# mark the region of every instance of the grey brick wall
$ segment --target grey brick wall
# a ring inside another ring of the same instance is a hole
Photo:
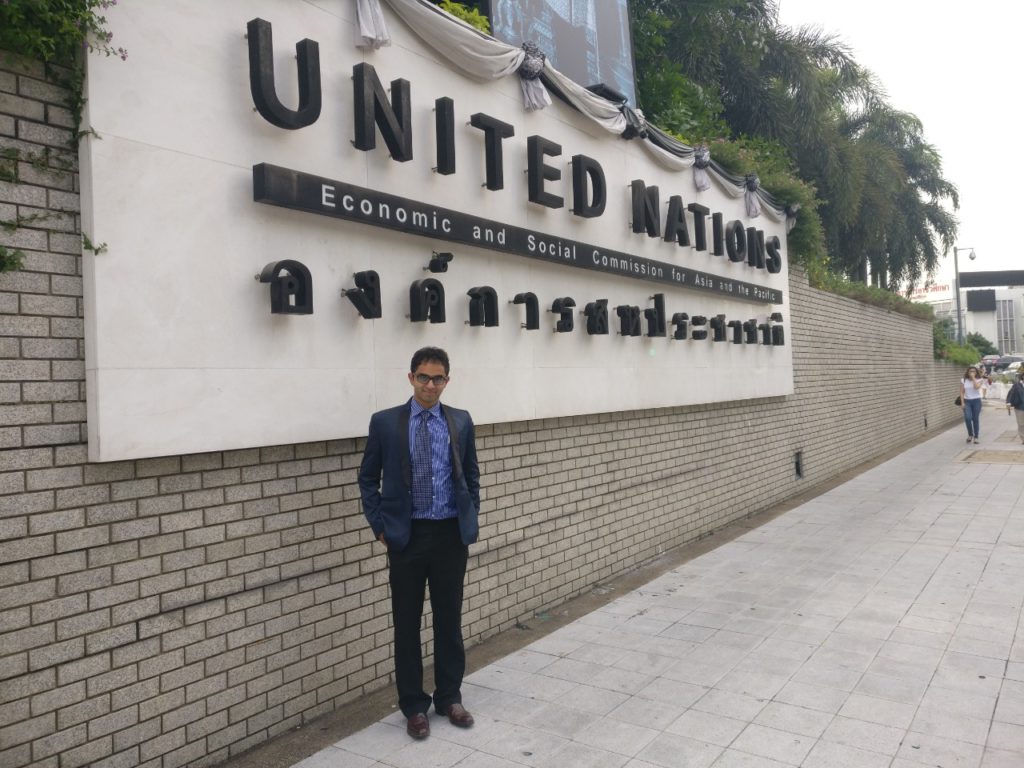
[[[0,57],[0,150],[19,150],[19,159],[0,154],[0,169],[17,180],[0,181],[0,219],[43,215],[11,233],[0,227],[0,243],[25,249],[24,270],[0,275],[0,766],[209,766],[390,682],[390,624],[385,562],[361,516],[355,479],[363,441],[353,439],[101,464],[86,463],[83,343],[76,159],[65,150],[70,131],[62,94],[37,63]],[[472,548],[464,619],[468,643],[476,643],[601,582],[744,516],[768,507],[955,418],[956,369],[931,361],[931,325],[810,289],[801,274],[793,273],[787,332],[794,351],[796,394],[787,398],[479,426],[477,439],[483,475],[482,540]],[[802,450],[805,478],[795,478],[795,452]]]

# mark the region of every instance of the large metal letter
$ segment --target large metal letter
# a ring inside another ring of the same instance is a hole
[[[298,110],[292,110],[283,106],[277,97],[274,77],[272,27],[269,22],[257,18],[248,22],[247,29],[249,60],[250,88],[255,107],[261,116],[276,127],[292,130],[312,125],[320,116],[322,101],[322,91],[317,42],[305,39],[296,44],[299,97]]]
[[[258,276],[261,283],[270,283],[271,313],[276,314],[313,314],[312,296],[312,278],[308,268],[300,262],[292,260],[283,260],[267,264]]]
[[[353,144],[358,150],[369,151],[376,147],[375,124],[379,129],[393,159],[403,162],[413,159],[411,120],[411,98],[409,82],[403,79],[397,79],[391,82],[391,101],[387,96],[373,66],[364,62],[353,66],[354,121],[355,137]]]

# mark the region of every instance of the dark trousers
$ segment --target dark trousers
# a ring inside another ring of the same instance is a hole
[[[393,613],[396,679],[400,709],[406,717],[427,712],[432,700],[437,711],[443,714],[452,703],[461,703],[461,685],[465,670],[465,655],[461,627],[463,585],[469,549],[461,540],[457,519],[439,521],[413,521],[411,540],[402,552],[389,552],[389,575]],[[432,698],[423,691],[423,666],[420,634],[425,588],[429,584],[433,617],[435,691]]]

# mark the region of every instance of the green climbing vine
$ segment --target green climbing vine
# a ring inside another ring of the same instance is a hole
[[[72,169],[79,142],[84,135],[95,135],[91,128],[81,129],[81,121],[84,105],[84,76],[83,57],[87,52],[127,59],[127,50],[112,46],[112,34],[107,29],[104,11],[117,4],[117,0],[0,0],[0,55],[12,62],[12,54],[44,63],[49,78],[68,92],[67,105],[72,117],[73,129],[67,154],[46,147],[38,152],[29,152],[13,147],[0,147],[0,182],[21,183],[19,168],[22,162],[30,164],[36,171],[58,173]],[[19,248],[0,245],[0,272],[20,269],[25,255]],[[0,221],[0,231],[11,233],[24,226],[45,220],[53,214],[31,214]],[[105,245],[95,248],[83,234],[83,248],[99,253]]]

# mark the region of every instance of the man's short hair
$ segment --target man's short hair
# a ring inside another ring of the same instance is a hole
[[[431,362],[438,363],[442,365],[447,376],[450,371],[450,366],[448,354],[443,349],[436,347],[423,347],[415,352],[412,358],[410,366],[410,371],[415,372],[421,364]]]

